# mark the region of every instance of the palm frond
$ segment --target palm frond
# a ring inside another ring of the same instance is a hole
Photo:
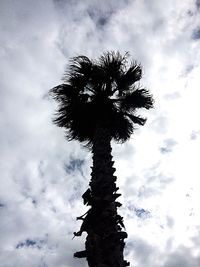
[[[93,63],[88,57],[84,56],[79,56],[72,58],[70,61],[70,66],[68,71],[66,72],[65,73],[64,77],[64,81],[70,84],[74,87],[79,89],[79,91],[84,90],[84,88],[87,84],[90,78]]]
[[[125,96],[122,99],[121,104],[121,108],[127,110],[134,110],[138,108],[142,108],[149,109],[153,107],[153,105],[154,101],[152,96],[147,89],[143,89],[137,88],[139,89],[136,89],[132,92],[127,92]]]
[[[135,124],[137,124],[143,126],[146,122],[146,118],[143,118],[137,115],[138,116],[129,113],[125,113],[126,116]]]
[[[131,135],[134,131],[133,123],[127,118],[126,118],[122,112],[116,112],[112,118],[112,123],[111,121],[110,127],[111,135],[115,141],[119,143],[123,143],[129,139]]]
[[[131,64],[131,65],[119,78],[116,82],[117,82],[117,89],[119,90],[119,94],[122,95],[123,95],[123,93],[129,90],[130,90],[131,86],[132,88],[134,84],[135,83],[141,79],[142,77],[142,70],[141,65],[140,65],[135,61],[134,60]]]
[[[57,101],[60,102],[73,99],[74,98],[76,93],[77,93],[77,90],[73,89],[71,85],[67,84],[62,84],[60,85],[59,85],[53,88],[49,91],[50,96]]]
[[[100,65],[104,70],[108,78],[113,79],[118,79],[124,71],[126,62],[127,61],[128,53],[124,53],[126,54],[123,56],[118,52],[110,51],[112,52],[107,52],[102,55],[99,59],[99,63]]]
[[[93,64],[93,62],[87,57],[82,55],[82,56],[73,57],[70,61],[70,67],[69,72],[72,73],[83,75],[87,75],[86,76],[90,74],[91,68]]]

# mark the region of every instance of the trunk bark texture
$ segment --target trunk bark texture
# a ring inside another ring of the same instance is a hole
[[[121,229],[124,228],[123,219],[120,215],[117,214],[117,208],[121,206],[121,204],[115,200],[121,195],[117,193],[118,188],[116,186],[116,176],[114,176],[115,169],[113,166],[114,162],[112,161],[111,148],[111,138],[109,132],[104,128],[99,127],[96,132],[95,138],[94,138],[92,151],[93,153],[93,164],[91,176],[90,188],[82,195],[84,204],[92,206],[87,213],[77,218],[83,221],[79,232],[75,233],[75,236],[80,236],[83,231],[87,232],[87,236],[85,244],[85,251],[75,252],[74,256],[80,258],[86,257],[88,262],[89,267],[122,267],[129,266],[128,262],[124,260],[123,252],[125,244],[124,239],[127,238],[127,233]]]

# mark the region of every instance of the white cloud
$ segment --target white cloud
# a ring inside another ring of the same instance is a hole
[[[148,120],[145,126],[137,130],[131,140],[122,146],[113,144],[113,152],[123,206],[119,212],[124,215],[125,223],[129,236],[127,240],[127,260],[131,261],[132,266],[184,267],[199,266],[200,255],[199,246],[199,233],[200,215],[198,207],[199,199],[199,130],[199,66],[200,52],[198,38],[192,38],[200,26],[199,11],[199,1],[129,1],[26,1],[22,0],[18,1],[7,0],[0,3],[1,36],[0,57],[1,72],[0,88],[1,159],[0,164],[1,178],[0,199],[1,227],[0,240],[0,261],[5,267],[48,266],[66,266],[87,264],[84,260],[73,259],[73,253],[84,248],[84,238],[71,240],[74,231],[78,230],[81,224],[74,219],[85,212],[86,208],[82,206],[81,197],[87,187],[90,177],[91,155],[76,142],[68,142],[64,140],[64,132],[53,125],[51,121],[56,105],[47,97],[48,90],[59,83],[69,58],[80,53],[95,57],[107,50],[129,51],[144,67],[144,78],[142,83],[153,92],[155,99],[155,109],[146,113]],[[26,239],[40,244],[40,249],[36,245],[15,248],[20,244],[26,244]],[[150,215],[144,218],[137,215],[137,210],[143,210]],[[162,153],[161,148],[165,148],[168,153]]]

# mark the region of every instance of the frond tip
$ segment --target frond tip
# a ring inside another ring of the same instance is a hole
[[[153,108],[153,105],[154,101],[152,96],[147,89],[136,89],[131,92],[126,92],[128,93],[124,96],[121,107],[127,109],[133,110],[139,108],[143,108],[148,109]]]

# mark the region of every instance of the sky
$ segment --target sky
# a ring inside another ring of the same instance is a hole
[[[200,171],[199,167],[200,147],[199,101],[200,97],[200,0],[109,0],[78,0],[0,0],[0,151],[0,267],[58,267],[87,266],[86,260],[73,258],[73,253],[84,249],[85,234],[80,238],[72,238],[74,232],[79,230],[80,224],[75,218],[81,215],[88,209],[83,205],[81,196],[88,187],[92,162],[90,152],[76,141],[69,142],[65,139],[63,130],[52,124],[52,119],[57,105],[48,95],[48,90],[62,82],[62,76],[71,57],[81,55],[96,58],[106,51],[120,51],[123,55],[127,50],[143,67],[142,86],[150,90],[155,100],[155,108],[149,111],[141,111],[148,119],[145,126],[138,128],[128,142],[123,145],[112,143],[113,153],[121,196],[119,200],[123,205],[119,210],[119,214],[123,216],[128,236],[126,240],[125,259],[131,262],[131,267],[200,267],[200,212],[198,204],[200,200]]]

